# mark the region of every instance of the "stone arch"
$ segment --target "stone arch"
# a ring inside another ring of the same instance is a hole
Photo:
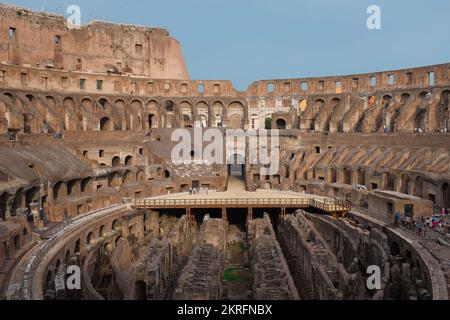
[[[449,104],[450,98],[450,90],[444,90],[441,94],[439,109],[439,120],[440,130],[444,130],[448,132],[450,131],[450,102]]]
[[[61,191],[62,193],[64,183],[62,182],[58,182],[54,185],[53,190],[53,196],[54,200],[57,200],[61,198]]]
[[[287,127],[287,121],[283,118],[278,118],[276,121],[276,125],[277,129],[282,130],[286,129]]]
[[[122,179],[122,183],[125,184],[129,184],[133,182],[133,176],[130,170],[128,170],[124,172]]]
[[[135,282],[135,286],[134,295],[135,300],[147,300],[147,283],[143,281],[140,280]]]
[[[209,106],[205,101],[201,101],[196,104],[197,118],[197,120],[200,122],[202,127],[208,127],[209,125],[209,116],[210,118],[209,111]]]
[[[120,176],[118,172],[113,172],[109,177],[108,182],[108,186],[111,187],[115,188],[120,187],[120,185],[121,181]]]
[[[229,128],[234,129],[242,129],[244,128],[245,116],[245,109],[241,102],[237,101],[234,101],[229,104],[227,108],[228,126]]]
[[[127,157],[126,155],[125,161],[125,165],[128,166],[132,166],[134,161],[134,160],[133,156],[129,155]]]
[[[136,181],[140,181],[141,182],[145,181],[145,172],[143,170],[139,170],[138,172],[137,170],[136,177]]]
[[[152,100],[148,101],[145,107],[144,118],[145,116],[145,128],[148,129],[156,128],[160,127],[162,122],[160,118],[161,116],[159,103],[155,100]]]
[[[446,183],[443,183],[441,188],[442,194],[442,201],[445,208],[450,208],[450,187],[448,182],[444,182]]]
[[[114,167],[118,167],[121,166],[121,160],[119,156],[114,156],[112,159],[112,165],[110,166]]]
[[[183,116],[184,124],[185,127],[192,127],[193,125],[194,114],[192,105],[189,101],[185,100],[184,100],[180,102],[179,107],[180,105],[180,110]]]
[[[212,114],[210,115],[211,121],[213,127],[221,127],[223,126],[224,108],[224,103],[220,101],[215,101],[212,105]]]
[[[79,254],[81,251],[81,240],[79,239],[77,239],[75,243],[74,250],[74,254]]]
[[[111,105],[111,103],[109,99],[105,97],[100,97],[97,101],[97,105],[98,105],[100,110],[103,111],[108,111],[110,112],[112,110]]]
[[[111,230],[116,231],[120,231],[121,227],[121,225],[120,221],[116,219],[116,220],[113,221],[111,225]]]
[[[100,121],[100,131],[113,131],[113,124],[109,117],[102,117]]]
[[[166,100],[164,104],[164,110],[169,113],[175,112],[175,104],[173,100]]]
[[[84,192],[88,192],[92,191],[91,182],[92,179],[89,177],[82,180],[81,183],[80,189],[82,193]]]
[[[88,112],[92,114],[96,112],[98,112],[98,106],[94,105],[94,101],[89,97],[83,97],[80,103],[83,108]]]
[[[95,240],[94,234],[91,230],[91,232],[89,232],[86,238],[86,244],[88,245],[93,244]]]
[[[98,236],[99,238],[103,238],[105,234],[105,229],[106,229],[105,225],[102,225],[99,229]]]

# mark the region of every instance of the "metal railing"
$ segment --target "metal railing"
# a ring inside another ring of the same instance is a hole
[[[50,239],[45,241],[39,248],[37,252],[29,261],[25,269],[22,290],[22,296],[24,300],[31,300],[31,285],[33,280],[32,276],[40,262],[55,244],[62,239],[67,232],[93,220],[116,211],[125,209],[127,206],[123,204],[119,205],[114,205],[110,207],[93,211],[73,219],[65,223],[59,227],[59,231],[54,234]]]
[[[246,198],[225,198],[221,199],[132,199],[132,208],[151,208],[155,209],[174,208],[184,208],[225,207],[296,207],[300,208],[313,207],[324,211],[331,212],[349,211],[351,208],[348,202],[340,200],[328,198],[321,200],[310,198]]]

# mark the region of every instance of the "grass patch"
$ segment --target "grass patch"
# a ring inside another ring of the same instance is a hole
[[[229,268],[224,271],[224,280],[229,281],[227,282],[243,283],[247,283],[251,281],[251,278],[249,272],[241,268]]]

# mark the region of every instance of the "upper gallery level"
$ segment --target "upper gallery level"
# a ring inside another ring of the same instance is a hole
[[[75,29],[69,27],[64,16],[32,11],[26,9],[0,4],[0,62],[14,65],[98,73],[108,73],[140,75],[161,79],[189,79],[188,73],[180,45],[178,41],[170,36],[168,31],[164,29],[139,26],[126,25],[95,21]]]

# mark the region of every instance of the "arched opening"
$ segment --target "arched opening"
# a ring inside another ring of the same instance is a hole
[[[74,252],[75,254],[79,254],[80,253],[81,245],[81,241],[82,240],[78,239],[75,244]]]
[[[164,170],[164,177],[167,179],[169,179],[171,176],[170,172],[168,170]]]
[[[81,181],[81,191],[82,193],[86,192],[90,192],[91,190],[91,183],[90,185],[91,179],[89,178],[87,178]]]
[[[132,175],[130,171],[126,171],[123,176],[123,184],[129,184],[133,182]]]
[[[444,207],[449,208],[450,208],[450,190],[449,183],[444,183],[442,186],[442,196]]]
[[[174,112],[174,102],[170,100],[169,100],[165,102],[165,108],[166,112]]]
[[[112,167],[119,167],[121,164],[120,157],[116,156],[112,158]]]
[[[62,188],[63,182],[58,182],[53,188],[53,196],[54,200],[56,200],[60,199],[61,195],[60,193]]]
[[[272,119],[270,115],[268,115],[267,117],[266,115],[265,122],[265,129],[267,130],[271,130],[272,128]]]
[[[89,232],[86,239],[86,242],[88,245],[93,243],[94,238],[93,236],[93,232]]]
[[[102,225],[99,230],[98,236],[100,237],[98,238],[102,238],[105,234],[105,227],[106,226]]]
[[[422,108],[419,108],[416,114],[415,121],[415,128],[420,130],[425,131],[426,125],[426,109]]]
[[[70,250],[67,250],[66,252],[64,261],[66,265],[70,263],[70,259],[71,255]]]
[[[111,124],[112,124],[110,119],[107,117],[103,117],[100,121],[100,130],[103,131],[112,131]]]
[[[0,197],[0,219],[1,221],[5,221],[6,219],[6,212],[7,204],[6,204],[8,197],[6,193],[3,193]]]
[[[154,127],[154,119],[155,115],[153,114],[148,114],[148,118],[147,120],[148,124],[148,128],[150,128],[150,129]]]
[[[287,125],[285,120],[280,118],[281,119],[279,119],[276,121],[277,129],[282,130],[286,129]]]
[[[139,170],[136,174],[136,181],[141,181],[141,182],[145,181],[145,172],[143,170]]]
[[[127,156],[125,159],[125,165],[128,166],[132,166],[133,164],[133,157],[131,156]]]
[[[115,231],[120,231],[120,222],[118,220],[114,220],[112,224],[112,225],[111,229]]]
[[[147,284],[143,281],[136,281],[135,284],[135,300],[147,300]]]
[[[395,257],[396,256],[400,256],[401,254],[399,245],[394,241],[390,243],[390,249],[391,255]]]

